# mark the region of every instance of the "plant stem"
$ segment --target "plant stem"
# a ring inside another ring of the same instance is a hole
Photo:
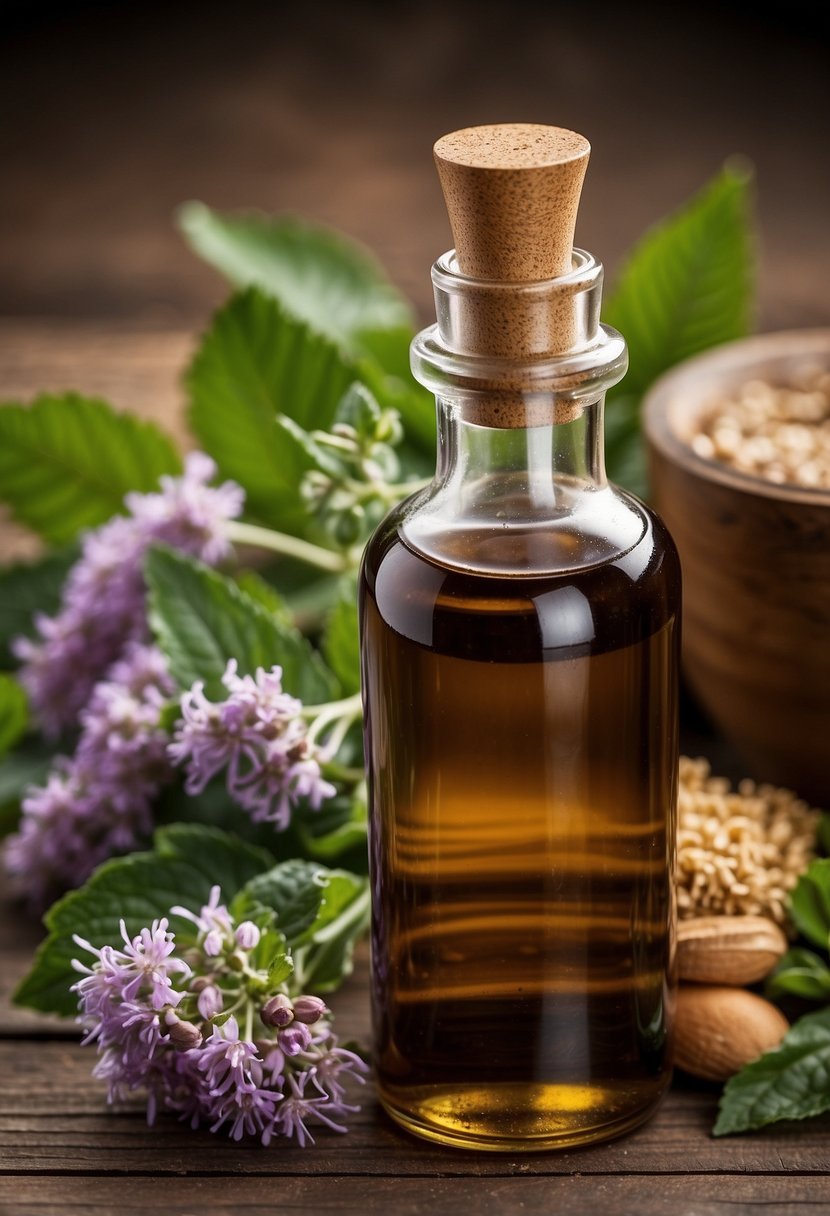
[[[295,558],[306,563],[334,573],[340,573],[349,568],[349,561],[342,554],[293,536],[256,525],[233,521],[228,521],[223,526],[224,533],[232,542],[252,545]]]

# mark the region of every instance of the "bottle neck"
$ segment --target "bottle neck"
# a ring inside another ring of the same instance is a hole
[[[503,512],[519,493],[522,510],[547,513],[561,511],[576,493],[605,486],[603,430],[604,394],[594,401],[569,410],[562,422],[509,428],[483,426],[470,421],[458,404],[447,398],[438,397],[438,445],[435,490],[456,501],[459,511],[472,501],[498,499],[498,509]]]
[[[623,376],[627,363],[625,343],[617,332],[599,323],[602,268],[592,257],[577,249],[571,274],[536,283],[495,283],[475,281],[459,273],[452,253],[443,257],[433,268],[438,323],[416,336],[411,349],[413,374],[437,394],[439,458],[432,486],[408,505],[400,527],[404,538],[415,549],[441,563],[480,573],[534,575],[579,569],[605,561],[635,545],[645,526],[643,514],[606,482],[603,449],[603,407],[606,390]]]

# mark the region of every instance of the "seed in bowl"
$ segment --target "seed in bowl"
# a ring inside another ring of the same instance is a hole
[[[787,926],[787,897],[816,852],[816,834],[821,814],[788,790],[744,780],[733,790],[728,779],[712,776],[707,760],[681,757],[679,769],[677,887],[678,909],[681,919],[709,915],[761,915]]]
[[[808,367],[789,385],[776,385],[758,379],[750,380],[713,403],[698,421],[699,429],[691,440],[692,450],[703,459],[720,461],[739,471],[775,483],[830,490],[830,373],[820,367]]]

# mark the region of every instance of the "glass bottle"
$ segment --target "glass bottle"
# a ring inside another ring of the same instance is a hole
[[[460,270],[460,250],[441,257],[432,269],[438,321],[412,342],[413,372],[438,398],[438,462],[433,483],[389,514],[367,546],[361,576],[361,624],[373,898],[372,985],[379,1098],[392,1117],[414,1133],[455,1146],[510,1151],[574,1146],[636,1127],[654,1108],[669,1081],[673,942],[672,868],[677,757],[678,560],[664,527],[645,505],[605,480],[602,434],[604,394],[624,373],[628,358],[621,335],[599,324],[602,266],[571,244],[567,271],[542,280],[476,278]],[[499,150],[511,128],[487,128]]]

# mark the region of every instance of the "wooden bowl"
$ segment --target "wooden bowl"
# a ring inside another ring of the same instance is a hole
[[[784,385],[807,364],[830,368],[830,329],[764,335],[726,345],[684,362],[655,382],[644,403],[644,423],[649,449],[653,503],[668,525],[680,552],[684,580],[683,659],[686,682],[709,716],[742,755],[752,776],[787,786],[819,805],[830,806],[830,491],[773,484],[697,456],[689,445],[699,415],[726,392],[755,377]]]

